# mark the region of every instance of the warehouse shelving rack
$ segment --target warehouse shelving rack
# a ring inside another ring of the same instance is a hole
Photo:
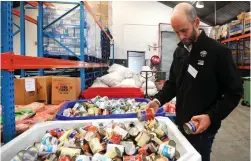
[[[84,49],[82,45],[80,53],[81,60],[79,61],[64,60],[47,58],[43,58],[43,23],[42,25],[43,17],[43,3],[49,3],[45,2],[38,2],[38,18],[37,23],[38,27],[38,57],[25,56],[25,44],[20,45],[22,46],[23,55],[15,55],[13,52],[13,35],[12,8],[12,1],[3,1],[0,3],[1,11],[1,75],[1,99],[2,111],[3,133],[3,140],[5,143],[8,142],[15,137],[15,124],[14,91],[14,71],[18,69],[40,69],[38,74],[43,75],[43,69],[56,68],[79,68],[81,73],[81,89],[84,90],[85,88],[85,68],[99,68],[108,67],[108,64],[102,63],[95,63],[85,62]],[[114,48],[114,42],[111,38],[106,32],[102,24],[98,21],[87,2],[79,2],[78,4],[81,10],[84,10],[84,6],[93,17],[98,25],[110,40]],[[27,16],[25,16],[23,8],[24,4],[21,2],[20,16],[22,19],[19,29],[23,36],[21,36],[21,42],[25,41],[25,26],[22,24],[24,19],[29,19]],[[80,33],[80,38],[84,37],[84,29]],[[80,16],[83,17],[84,12],[80,12]],[[74,2],[60,2],[63,3],[76,3]],[[82,19],[79,23],[84,23]],[[114,59],[114,49],[113,51],[113,61]],[[59,2],[53,2],[56,3],[61,3]],[[29,20],[36,22],[31,19]]]
[[[239,58],[240,54],[242,54],[245,49],[245,41],[250,41],[250,38],[251,34],[249,33],[247,33],[242,35],[231,37],[229,38],[221,41],[222,44],[226,44],[231,50],[231,48],[237,51],[237,57],[235,61],[237,65],[237,69],[244,70],[250,70],[250,65],[241,64],[240,66],[238,63],[238,56]],[[241,53],[240,50],[242,50],[242,51]],[[242,45],[242,49],[241,48]]]

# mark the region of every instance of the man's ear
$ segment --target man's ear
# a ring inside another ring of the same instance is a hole
[[[195,27],[198,28],[200,23],[200,20],[197,16],[195,19]]]

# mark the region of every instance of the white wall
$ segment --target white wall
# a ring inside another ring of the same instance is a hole
[[[37,45],[34,44],[37,42],[37,25],[34,24],[28,21],[25,21],[26,31],[26,35],[25,33],[26,39],[26,55],[29,56],[37,56]],[[13,50],[16,55],[20,55],[20,32],[14,36],[13,39]],[[25,9],[26,15],[28,15],[36,20],[38,14],[37,9]],[[20,17],[14,16],[13,14],[13,22],[20,26]],[[17,27],[13,25],[13,34],[17,29]],[[15,8],[18,10],[19,10],[19,8]]]
[[[115,59],[127,59],[127,50],[140,51],[145,51],[146,55],[146,59],[150,59],[152,55],[157,54],[159,51],[153,51],[152,48],[150,52],[148,45],[153,46],[153,43],[158,43],[158,23],[170,23],[170,16],[172,12],[172,8],[158,2],[150,1],[123,1],[125,2],[117,1],[112,1],[112,13],[113,17],[110,26],[115,42]],[[201,23],[202,26],[207,24]]]

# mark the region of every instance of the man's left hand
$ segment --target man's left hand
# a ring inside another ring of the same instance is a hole
[[[205,114],[201,115],[193,116],[191,120],[197,121],[199,122],[199,126],[195,132],[191,134],[198,134],[204,132],[206,130],[207,130],[211,123],[210,117],[208,115]]]

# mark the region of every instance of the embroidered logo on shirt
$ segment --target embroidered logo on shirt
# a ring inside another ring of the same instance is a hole
[[[204,60],[198,60],[198,63],[197,64],[202,66],[203,64],[204,66]]]
[[[204,49],[203,51],[200,52],[200,56],[202,57],[206,57],[207,53]]]

